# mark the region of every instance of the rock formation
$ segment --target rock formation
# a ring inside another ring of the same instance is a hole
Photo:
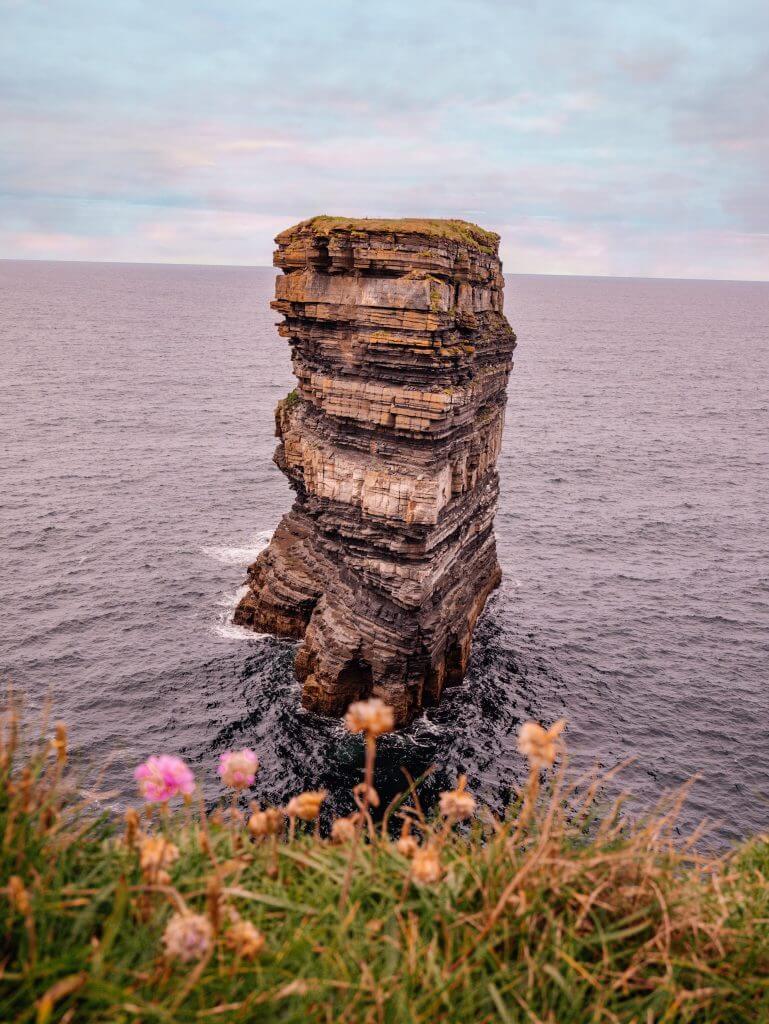
[[[289,340],[298,387],[276,407],[277,463],[297,493],[296,502],[248,573],[248,592],[237,607],[233,621],[261,632],[302,639],[295,663],[307,709],[340,715],[351,701],[375,694],[393,706],[398,723],[406,723],[419,709],[438,700],[445,686],[460,682],[467,668],[474,624],[500,578],[493,527],[498,490],[496,471],[515,336],[503,314],[503,285],[497,235],[460,220],[355,220],[317,216],[279,234],[274,262],[281,270],[272,307],[285,317],[278,331]]]

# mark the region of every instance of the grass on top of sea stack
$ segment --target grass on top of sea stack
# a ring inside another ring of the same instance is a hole
[[[458,219],[424,218],[351,218],[338,216],[318,215],[283,231],[276,237],[278,241],[300,229],[309,229],[316,235],[327,235],[335,231],[413,235],[436,238],[457,242],[488,255],[497,255],[500,237],[497,233],[486,230],[473,223]]]
[[[374,824],[376,737],[393,725],[382,702],[351,709],[346,724],[366,742],[366,776],[355,792],[358,812],[334,823],[331,840],[317,834],[317,814],[325,793],[298,794],[285,808],[254,809],[248,818],[237,807],[237,796],[259,767],[254,751],[238,751],[221,759],[219,773],[232,787],[233,801],[205,817],[185,763],[174,756],[149,762],[136,773],[145,798],[155,802],[127,812],[124,825],[109,822],[71,781],[65,728],[25,745],[14,710],[5,716],[0,749],[0,920],[0,1021],[39,1024],[186,1022],[435,1022],[698,1022],[734,1024],[769,1020],[769,845],[760,839],[721,859],[707,859],[673,837],[678,797],[644,823],[622,823],[619,804],[598,816],[595,801],[600,779],[576,787],[553,764],[562,747],[562,722],[548,730],[529,722],[520,734],[520,748],[531,766],[528,782],[502,821],[478,806],[463,779],[441,799],[439,817],[426,821],[412,792]],[[388,824],[401,820],[400,837],[393,841]]]

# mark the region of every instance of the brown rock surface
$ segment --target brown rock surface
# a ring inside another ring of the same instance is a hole
[[[502,312],[503,282],[496,235],[461,221],[347,219],[318,217],[280,233],[274,263],[285,272],[277,280],[274,307],[285,318],[278,331],[289,340],[298,388],[277,405],[275,460],[297,493],[296,502],[248,573],[249,591],[237,607],[233,621],[259,631],[303,639],[295,660],[306,708],[339,716],[351,701],[375,694],[393,706],[398,724],[408,721],[419,709],[438,700],[444,687],[462,680],[467,667],[474,624],[500,578],[493,527],[498,491],[496,472],[515,337]]]

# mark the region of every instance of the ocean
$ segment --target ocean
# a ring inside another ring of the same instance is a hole
[[[423,788],[427,803],[463,770],[476,794],[498,809],[524,776],[515,734],[522,720],[565,717],[572,770],[631,762],[618,777],[633,813],[645,813],[669,790],[697,776],[681,819],[682,832],[710,819],[709,843],[722,846],[769,825],[769,283],[507,276],[505,309],[519,340],[509,393],[496,530],[503,582],[478,625],[469,677],[407,730],[381,742],[376,784],[388,796],[434,766]],[[32,721],[50,703],[54,718],[68,721],[79,774],[111,791],[104,805],[118,807],[133,795],[132,769],[151,752],[183,753],[214,797],[217,753],[234,746],[253,745],[263,764],[253,796],[276,802],[303,788],[327,787],[338,810],[349,807],[348,789],[360,778],[361,744],[338,723],[303,712],[292,670],[294,643],[246,633],[228,622],[249,565],[293,499],[283,476],[272,463],[275,402],[292,387],[288,344],[278,337],[269,305],[275,272],[264,268],[57,263],[0,261],[0,671],[23,696]]]

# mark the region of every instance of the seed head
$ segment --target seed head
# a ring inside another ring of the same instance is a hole
[[[125,823],[126,827],[125,834],[125,843],[129,849],[135,849],[140,835],[140,823],[138,814],[134,808],[128,808],[125,813]]]
[[[353,733],[363,732],[370,737],[375,737],[392,731],[394,727],[394,717],[392,708],[375,696],[365,701],[354,702],[350,705],[344,719],[347,729]]]
[[[396,848],[400,854],[408,859],[412,859],[419,848],[419,843],[411,834],[404,834],[396,841]]]
[[[150,875],[169,867],[179,859],[179,850],[175,845],[162,836],[149,836],[142,839],[139,846],[140,867],[145,874]]]
[[[259,810],[254,811],[249,818],[247,827],[251,835],[258,838],[279,833],[283,826],[284,811],[278,808],[268,808],[263,811]]]
[[[476,803],[474,797],[465,790],[467,780],[465,775],[460,775],[458,782],[457,789],[453,791],[445,791],[440,794],[440,801],[439,805],[441,814],[451,821],[462,821],[471,817],[475,809]]]
[[[292,798],[286,807],[285,812],[288,817],[296,817],[309,822],[318,816],[322,802],[326,799],[327,793],[326,789],[319,791],[308,791],[300,794]]]
[[[380,798],[373,786],[367,786],[365,781],[356,785],[353,789],[353,794],[359,806],[366,804],[372,807],[376,808],[380,806]]]
[[[542,768],[552,766],[558,753],[559,745],[558,740],[566,725],[566,719],[559,719],[549,730],[545,730],[542,726],[534,722],[527,722],[522,725],[519,731],[518,742],[518,750],[529,759],[533,768]]]
[[[66,762],[68,747],[68,738],[67,727],[64,723],[58,722],[55,727],[55,737],[52,742],[52,746],[56,754],[57,761],[61,766]]]
[[[28,893],[20,876],[14,875],[9,878],[7,890],[11,905],[23,916],[28,916],[31,912],[31,904]]]
[[[177,913],[172,916],[167,925],[163,937],[163,941],[167,956],[186,962],[200,959],[208,953],[212,946],[213,934],[213,928],[207,917],[198,914],[184,913]]]
[[[439,851],[435,846],[419,847],[413,854],[411,865],[411,876],[414,882],[419,885],[430,885],[439,881],[442,874],[442,868]]]
[[[331,828],[331,838],[334,843],[339,844],[343,844],[352,841],[355,837],[357,829],[356,824],[357,816],[351,816],[353,817],[339,818],[334,821]]]
[[[237,920],[226,932],[224,938],[225,944],[239,956],[244,959],[254,959],[259,955],[265,944],[265,936],[251,922],[244,920]]]

